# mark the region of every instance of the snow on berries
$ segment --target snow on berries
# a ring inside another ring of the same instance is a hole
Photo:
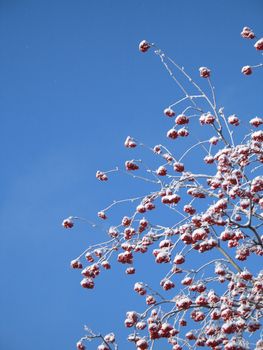
[[[250,39],[254,39],[255,37],[255,35],[251,28],[245,26],[242,30],[241,35],[244,38]]]
[[[95,284],[94,285],[94,280],[91,278],[84,278],[80,283],[83,288],[89,289],[93,289]]]
[[[177,204],[181,199],[181,198],[178,194],[174,193],[175,194],[170,194],[163,196],[161,200],[163,204]]]
[[[189,309],[192,304],[192,300],[189,297],[185,296],[180,296],[182,297],[178,297],[178,299],[176,301],[176,305],[179,310],[181,309],[185,310]]]
[[[74,269],[82,269],[83,267],[83,266],[80,260],[76,259],[74,260],[72,260],[70,264],[70,266]]]
[[[193,215],[196,211],[196,209],[190,204],[186,204],[188,205],[185,205],[183,209],[184,211],[185,212],[191,215]]]
[[[96,178],[100,180],[101,181],[107,181],[108,179],[107,175],[105,173],[98,170],[96,173]]]
[[[126,274],[130,275],[131,274],[135,274],[135,270],[136,271],[134,267],[129,267],[125,270]]]
[[[144,350],[148,349],[148,342],[146,341],[147,340],[142,338],[138,340],[137,339],[136,344],[137,350]]]
[[[183,172],[184,170],[184,164],[180,162],[175,162],[173,165],[174,170],[177,172]]]
[[[151,295],[148,295],[146,298],[146,304],[149,305],[154,305],[156,303],[156,299]]]
[[[164,263],[169,263],[170,261],[171,260],[169,251],[161,250],[160,250],[157,255],[155,260],[157,264]]]
[[[148,51],[150,49],[151,45],[150,43],[145,40],[144,40],[140,42],[139,45],[139,50],[144,53]]]
[[[114,343],[115,341],[115,334],[111,332],[112,333],[107,334],[104,336],[104,340],[109,343]]]
[[[256,49],[257,50],[263,50],[263,38],[260,39],[256,42],[254,46]]]
[[[229,116],[228,119],[228,123],[235,126],[238,126],[240,122],[238,117],[237,116],[233,114],[234,115]]]
[[[171,139],[176,139],[178,137],[178,133],[176,129],[173,128],[167,131],[167,137]]]
[[[169,279],[165,279],[161,281],[160,284],[165,292],[166,291],[167,291],[174,288],[175,286],[174,282]]]
[[[126,216],[125,215],[122,219],[121,224],[124,226],[129,226],[131,224],[132,220],[132,219]]]
[[[214,162],[214,157],[210,155],[208,155],[204,157],[204,162],[207,164],[213,164]]]
[[[260,142],[263,142],[263,132],[262,130],[258,130],[260,131],[257,131],[253,133],[252,134],[251,136],[252,140]]]
[[[209,143],[212,145],[217,145],[217,144],[219,140],[219,138],[214,136],[209,139]]]
[[[132,264],[133,262],[133,256],[132,252],[128,251],[125,251],[125,252],[118,254],[117,261],[123,264]],[[131,273],[131,270],[130,271]]]
[[[254,178],[251,183],[251,191],[255,193],[262,191],[263,191],[263,176],[258,176]]]
[[[99,211],[98,213],[98,217],[104,220],[107,219],[106,213],[103,211]]]
[[[140,295],[144,295],[146,294],[146,290],[143,284],[144,283],[138,282],[136,282],[134,286],[134,291],[138,293]]]
[[[175,113],[172,108],[168,107],[170,108],[165,108],[163,112],[165,116],[170,117],[170,118],[176,115],[175,114]]]
[[[185,257],[183,255],[179,254],[177,254],[174,258],[173,263],[176,264],[183,264],[185,261]]]
[[[67,228],[72,228],[74,226],[73,217],[68,217],[68,218],[63,220],[62,225],[64,228],[69,229]]]
[[[181,114],[177,116],[175,120],[175,123],[178,125],[184,125],[189,123],[189,118],[186,116],[182,114]]]
[[[102,344],[100,344],[97,348],[97,350],[110,350],[110,348],[104,343]]]
[[[80,272],[80,285],[85,289],[94,289],[96,277],[119,264],[125,277],[131,278],[147,260],[138,260],[138,255],[149,253],[152,258],[149,267],[156,266],[158,279],[157,285],[151,286],[149,281],[135,283],[133,288],[135,293],[145,298],[141,311],[128,311],[124,320],[124,326],[131,331],[127,340],[133,343],[137,350],[150,350],[159,339],[166,340],[172,350],[181,350],[185,348],[205,347],[217,350],[248,350],[248,334],[253,334],[253,348],[261,349],[260,325],[263,284],[263,272],[259,271],[260,259],[263,255],[263,237],[259,231],[261,227],[263,203],[263,179],[261,172],[263,161],[262,149],[263,131],[259,128],[263,123],[262,117],[251,117],[249,124],[244,117],[243,122],[250,126],[243,137],[241,127],[238,136],[234,137],[235,127],[240,124],[240,118],[234,114],[225,116],[223,107],[218,108],[210,80],[201,82],[209,89],[202,88],[192,81],[180,65],[172,65],[166,55],[154,45],[155,54],[160,57],[170,75],[174,74],[173,69],[178,69],[187,80],[187,95],[179,98],[163,111],[169,125],[166,137],[177,142],[146,146],[127,135],[123,145],[129,149],[141,146],[149,150],[154,160],[145,164],[143,158],[126,161],[124,174],[147,181],[140,192],[125,199],[115,200],[104,209],[98,212],[98,218],[105,220],[114,206],[125,204],[120,217],[117,212],[110,216],[112,222],[106,230],[106,240],[90,246],[69,264],[72,269]],[[95,337],[103,339],[97,350],[107,350],[116,346],[114,333],[109,333],[104,336]],[[254,39],[256,34],[248,27],[244,27],[240,35],[247,39]],[[77,343],[77,350],[85,350],[84,341],[93,339],[90,332]],[[61,223],[64,228],[72,228],[77,217],[68,217]],[[210,78],[211,70],[204,66],[199,68],[200,78]],[[138,45],[141,52],[147,52],[153,45],[144,40]],[[108,172],[98,170],[95,177],[101,181],[108,181]],[[247,65],[242,68],[243,75],[250,75],[256,66]],[[263,38],[254,43],[257,50],[263,50]],[[130,173],[140,168],[139,176]],[[165,210],[169,210],[170,216],[163,214]],[[258,258],[252,268],[253,257]],[[194,329],[184,328],[193,325]]]
[[[160,176],[166,176],[167,174],[167,170],[164,166],[160,166],[157,170],[156,173]]]
[[[245,75],[251,75],[252,73],[252,67],[248,65],[242,67],[241,72]]]
[[[206,67],[200,67],[199,69],[200,77],[207,78],[211,77],[210,76],[210,72],[212,72]]]
[[[137,145],[136,141],[132,138],[133,137],[128,136],[125,141],[124,143],[125,147],[130,148],[135,148]]]
[[[161,147],[161,145],[155,145],[153,149],[154,153],[159,154],[163,153],[162,152]]]
[[[139,168],[139,166],[132,160],[130,161],[126,161],[125,163],[125,167],[127,171],[131,171],[138,170]]]
[[[213,124],[215,120],[215,117],[209,112],[205,113],[204,113],[200,116],[199,120],[201,125],[207,124],[210,125],[208,124]]]
[[[86,350],[86,348],[84,344],[80,341],[78,342],[77,342],[76,346],[77,350]]]
[[[249,123],[251,124],[251,126],[257,127],[263,124],[263,119],[259,117],[254,117],[256,118],[252,118]]]
[[[178,134],[178,136],[183,137],[187,137],[189,135],[189,131],[185,128],[181,128],[177,130]]]

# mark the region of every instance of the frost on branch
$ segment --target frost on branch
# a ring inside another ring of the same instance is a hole
[[[81,286],[86,289],[93,289],[97,277],[111,268],[111,261],[115,260],[124,266],[126,275],[136,274],[136,259],[139,254],[144,254],[158,266],[163,264],[167,272],[152,288],[146,281],[135,282],[134,292],[145,301],[145,309],[128,311],[123,325],[131,332],[126,339],[138,350],[159,348],[158,340],[165,339],[172,350],[205,348],[231,350],[262,349],[263,341],[260,334],[263,302],[263,272],[259,270],[262,265],[263,247],[262,233],[263,185],[262,167],[263,159],[263,131],[259,129],[263,122],[261,117],[254,117],[247,120],[234,114],[226,116],[223,108],[217,106],[215,91],[210,79],[210,69],[201,67],[195,76],[205,78],[207,89],[203,89],[184,69],[156,46],[143,40],[138,47],[143,53],[151,48],[175,82],[180,93],[163,113],[170,118],[162,119],[168,124],[166,134],[169,147],[161,144],[149,147],[129,135],[123,144],[130,153],[135,147],[149,151],[159,161],[158,166],[149,167],[142,159],[127,160],[123,166],[107,172],[98,170],[95,177],[106,182],[108,172],[119,172],[119,168],[128,176],[147,182],[151,189],[148,193],[116,201],[100,211],[98,215],[102,220],[107,218],[112,223],[107,230],[108,240],[87,248],[71,262],[71,267],[81,272]],[[94,333],[86,327],[86,335],[77,342],[77,349],[85,349],[88,341],[99,339],[98,350],[118,349],[114,334],[103,335]],[[130,210],[116,222],[111,221],[111,210],[123,203],[130,203]],[[86,221],[93,226],[88,220],[77,217],[69,217],[63,221],[64,228],[72,228],[76,221]],[[173,225],[167,225],[165,216],[158,213],[164,208],[173,214]],[[254,33],[246,26],[240,35],[245,38],[254,39]],[[185,79],[187,88],[178,82],[178,75]],[[247,130],[242,136],[244,124]]]

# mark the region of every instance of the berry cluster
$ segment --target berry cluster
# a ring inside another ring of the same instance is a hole
[[[128,311],[123,325],[134,332],[128,336],[128,341],[134,344],[137,350],[151,349],[158,339],[166,339],[172,350],[191,349],[205,347],[215,350],[233,350],[262,349],[262,341],[258,331],[261,327],[263,300],[263,272],[254,266],[252,274],[243,263],[256,261],[263,256],[263,236],[261,236],[263,200],[263,177],[256,174],[263,167],[263,131],[258,129],[263,123],[262,117],[254,117],[247,123],[250,131],[239,143],[234,140],[234,130],[241,127],[245,120],[234,114],[225,117],[223,108],[218,108],[210,79],[211,71],[206,67],[199,67],[200,77],[206,79],[212,98],[175,62],[169,58],[155,45],[143,40],[139,45],[139,50],[144,53],[152,48],[173,78],[173,67],[191,83],[193,91],[187,91],[179,84],[184,96],[163,110],[165,115],[175,124],[167,132],[167,136],[171,141],[179,144],[174,153],[161,144],[149,149],[160,161],[160,165],[154,169],[139,166],[142,160],[126,160],[124,167],[126,172],[153,184],[154,188],[148,195],[117,201],[97,213],[102,220],[110,219],[109,212],[114,206],[123,202],[136,203],[131,211],[107,230],[109,240],[88,248],[70,264],[73,269],[81,269],[82,279],[80,283],[83,288],[93,289],[95,279],[102,270],[109,270],[115,251],[118,263],[128,266],[125,271],[127,275],[135,274],[136,255],[151,252],[155,263],[167,266],[167,273],[159,283],[160,291],[152,289],[146,282],[135,282],[134,291],[145,298],[146,308],[143,312]],[[101,338],[102,342],[97,349],[104,350],[116,349],[115,336],[111,333],[103,337],[88,330],[86,335],[77,344],[77,349],[84,350],[86,340]],[[167,208],[174,213],[174,224],[170,226],[154,222],[159,218],[148,214],[159,207]],[[192,128],[196,135],[197,127],[207,129],[206,135],[210,133],[209,139],[192,144],[189,136]],[[196,172],[191,161],[187,161],[188,155],[198,146],[200,151],[196,158],[202,172]],[[123,145],[131,150],[138,146],[145,146],[129,135]],[[243,38],[255,39],[255,33],[246,26],[241,33]],[[69,217],[61,224],[66,228],[73,228],[76,217]],[[107,172],[97,171],[96,176],[100,181],[108,180]],[[203,254],[198,266],[191,265],[192,256],[196,258],[196,254]],[[255,345],[249,346],[249,336],[255,333],[258,338]],[[255,43],[256,50],[263,50],[262,38]],[[179,156],[182,141],[189,142],[181,156]],[[170,290],[174,290],[173,295],[168,294]]]

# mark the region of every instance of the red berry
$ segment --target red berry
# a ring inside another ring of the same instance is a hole
[[[97,171],[96,174],[96,178],[100,180],[101,181],[107,181],[108,179],[107,175],[103,172],[99,171]]]
[[[72,218],[73,217],[70,217],[68,218],[64,220],[63,219],[62,226],[67,229],[68,228],[72,228],[74,225]]]
[[[251,66],[250,66],[246,65],[248,66],[243,66],[241,70],[241,72],[245,75],[251,75],[252,74],[252,70]]]
[[[124,143],[125,147],[130,148],[135,148],[137,145],[133,138],[132,138],[129,136],[128,136],[125,141]]]
[[[151,46],[150,43],[149,43],[145,40],[144,40],[140,42],[139,45],[139,50],[142,52],[147,52]]]
[[[79,350],[85,350],[86,348],[82,342],[80,340],[78,343],[77,341],[76,348]]]
[[[160,166],[157,170],[156,173],[160,176],[165,176],[167,174],[167,170],[164,166]]]
[[[162,152],[161,149],[161,145],[156,145],[156,147],[155,145],[153,149],[154,153],[160,154]]]
[[[148,305],[152,305],[156,303],[156,301],[154,297],[150,295],[149,294],[146,298],[146,304]]]
[[[252,30],[248,27],[244,27],[241,33],[241,35],[243,38],[254,39],[255,37],[255,35]]]
[[[175,121],[175,122],[177,125],[181,125],[188,124],[189,122],[189,121],[188,117],[182,114],[181,114],[179,115],[178,115]]]
[[[137,206],[136,211],[140,213],[145,213],[146,211],[146,209],[144,205],[141,204]]]
[[[173,262],[175,264],[181,264],[185,262],[185,259],[183,255],[179,254],[177,254],[174,259]]]
[[[126,227],[130,225],[132,220],[132,219],[126,216],[124,216],[122,220],[122,226],[125,226]]]
[[[91,254],[92,253],[87,252],[85,256],[86,260],[89,262],[93,262],[94,260],[94,259]]]
[[[126,269],[125,273],[128,274],[135,274],[135,268],[134,267],[130,267]]]
[[[259,39],[255,44],[254,47],[258,50],[263,50],[263,38]]]
[[[83,267],[82,263],[78,260],[76,259],[77,260],[72,260],[70,264],[73,269],[82,269]]]
[[[138,165],[133,162],[135,161],[126,161],[125,164],[126,170],[130,171],[131,170],[135,170],[139,169],[139,166]]]
[[[168,138],[175,139],[178,137],[178,133],[177,130],[176,130],[172,128],[173,129],[168,130],[167,135]]]
[[[92,289],[94,288],[94,282],[92,278],[84,278],[80,283],[83,288]]]
[[[206,67],[200,67],[199,69],[200,77],[206,78],[210,77],[210,70]]]
[[[215,118],[212,114],[208,112],[209,113],[205,113],[200,116],[199,120],[201,125],[208,124],[213,124],[215,120]]]
[[[228,123],[232,125],[237,126],[239,125],[239,118],[234,114],[228,117]]]
[[[182,128],[178,129],[178,136],[185,137],[187,137],[189,135],[189,131],[185,128]]]
[[[169,107],[169,108],[164,109],[163,113],[168,117],[172,117],[175,116],[175,112]]]
[[[196,209],[191,206],[193,205],[187,204],[189,205],[185,205],[183,209],[184,211],[185,212],[191,215],[193,215],[196,211]]]
[[[98,211],[98,217],[104,220],[108,218],[107,217],[104,211],[100,211],[99,213]]]
[[[106,270],[111,269],[111,267],[110,263],[106,260],[104,260],[101,264]]]
[[[251,119],[249,123],[253,126],[256,127],[261,126],[259,125],[263,124],[263,119],[258,117],[254,117],[256,118]]]
[[[179,162],[175,162],[173,165],[174,170],[177,172],[183,172],[184,170],[184,164]]]

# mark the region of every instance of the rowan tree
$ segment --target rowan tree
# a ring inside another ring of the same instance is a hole
[[[172,350],[205,348],[230,350],[263,349],[263,340],[260,333],[263,301],[263,273],[260,269],[263,255],[262,218],[263,200],[262,154],[263,132],[260,128],[263,120],[260,116],[248,116],[247,120],[242,120],[235,114],[226,115],[223,107],[218,105],[212,80],[213,72],[207,67],[199,67],[198,78],[192,78],[183,67],[164,53],[156,44],[143,40],[139,45],[139,51],[155,54],[178,87],[176,100],[164,108],[163,117],[170,125],[167,131],[167,138],[180,145],[171,147],[160,144],[149,146],[129,135],[123,145],[131,152],[124,166],[107,171],[98,170],[96,176],[99,181],[106,182],[124,168],[128,175],[151,184],[152,190],[146,194],[113,202],[97,213],[100,220],[109,220],[114,207],[129,202],[129,211],[114,224],[109,224],[106,241],[87,247],[78,257],[71,261],[71,268],[80,270],[82,288],[93,289],[98,275],[111,267],[111,261],[115,259],[125,266],[126,275],[136,274],[134,263],[138,254],[145,254],[145,260],[154,259],[157,264],[164,264],[168,267],[165,276],[153,286],[144,281],[136,281],[133,291],[145,299],[145,310],[128,310],[123,325],[131,331],[127,338],[139,350],[159,348],[158,339],[166,339]],[[90,340],[99,340],[98,350],[118,349],[114,333],[104,335],[95,333],[86,327],[86,333],[76,344],[78,350],[90,349]],[[158,166],[153,168],[140,159],[133,159],[134,148],[141,148],[158,159]],[[263,48],[263,38],[258,39],[250,28],[244,27],[241,34],[244,39],[255,40],[254,48],[261,52]],[[92,225],[89,220],[71,215],[61,223],[67,229],[73,229],[79,220]],[[158,212],[165,208],[174,214],[174,223],[170,225],[165,223]],[[262,67],[261,63],[253,66],[246,65],[242,69],[243,75],[250,75],[255,68]],[[200,256],[198,266],[190,265],[195,256]],[[240,125],[245,126],[240,132]]]

